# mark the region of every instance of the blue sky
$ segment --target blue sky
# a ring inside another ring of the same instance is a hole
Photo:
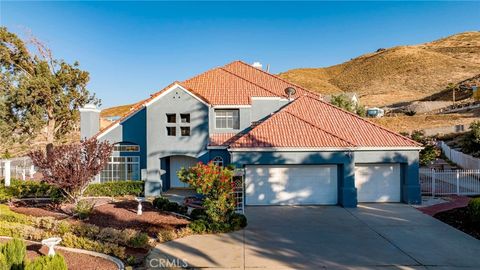
[[[333,65],[382,47],[422,43],[459,32],[480,30],[480,2],[242,2],[38,2],[7,2],[0,0],[0,24],[21,35],[29,28],[35,36],[47,43],[57,57],[71,61],[78,60],[82,68],[90,72],[91,78],[89,89],[97,94],[103,101],[103,107],[133,103],[146,97],[176,80],[183,80],[208,69],[239,59],[248,62],[258,61],[271,66],[270,72],[276,73],[299,67],[319,67]]]

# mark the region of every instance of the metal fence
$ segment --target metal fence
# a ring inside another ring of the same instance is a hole
[[[424,169],[420,169],[420,178],[421,190],[423,195],[439,196],[444,195],[480,195],[480,170],[444,170]]]
[[[34,175],[36,171],[30,158],[28,157],[18,157],[20,158],[15,158],[7,160],[0,160],[0,179],[4,179],[6,172],[6,168],[10,167],[10,177],[13,179],[25,180],[34,178]]]
[[[461,167],[465,169],[480,170],[480,160],[479,158],[475,158],[471,156],[455,150],[449,147],[446,143],[441,141],[439,144],[440,147],[447,158]]]

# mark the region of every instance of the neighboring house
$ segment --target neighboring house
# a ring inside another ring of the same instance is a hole
[[[419,168],[418,161],[420,146],[411,140],[334,106],[320,99],[319,95],[245,63],[237,61],[222,67],[215,68],[183,82],[175,82],[147,99],[138,103],[129,113],[103,130],[98,131],[99,111],[94,108],[82,109],[81,119],[82,137],[94,137],[115,143],[114,153],[108,166],[98,177],[98,181],[133,180],[146,179],[146,196],[158,195],[167,189],[187,187],[177,178],[177,171],[182,167],[191,166],[198,162],[214,162],[220,165],[232,164],[244,170],[246,205],[288,205],[321,204],[354,207],[359,202],[393,202],[420,203]]]

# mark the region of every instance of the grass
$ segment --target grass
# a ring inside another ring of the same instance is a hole
[[[101,111],[101,115],[100,116],[104,118],[104,117],[121,116],[130,110],[131,107],[135,105],[134,104],[130,104],[128,105],[124,105],[107,108]]]

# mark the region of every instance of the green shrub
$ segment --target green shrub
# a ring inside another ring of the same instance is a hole
[[[148,244],[149,239],[147,234],[145,233],[139,232],[133,237],[128,240],[128,244],[130,247],[137,248],[145,248]]]
[[[0,253],[0,270],[9,270],[8,264],[6,258],[3,254],[4,253]]]
[[[154,207],[160,210],[163,209],[164,209],[165,205],[167,205],[169,202],[169,200],[163,197],[158,197],[154,199],[152,204],[153,204]]]
[[[468,214],[469,216],[471,221],[479,226],[480,226],[480,198],[473,198],[475,199],[471,199],[468,205]]]
[[[247,226],[247,220],[246,216],[242,214],[234,213],[231,217],[230,221],[231,227],[232,225],[233,230],[238,230],[243,228]]]
[[[65,233],[62,238],[62,245],[68,247],[79,248],[93,251],[112,255],[122,259],[125,258],[125,248],[113,243],[103,243],[99,241],[95,241],[84,237],[79,237],[71,233]]]
[[[0,201],[4,201],[11,198],[50,198],[55,201],[60,201],[63,197],[61,190],[56,187],[43,182],[30,180],[23,181],[15,179],[11,181],[11,185],[8,187],[3,186],[3,180],[0,189]]]
[[[100,229],[98,226],[84,223],[79,223],[75,224],[72,224],[71,227],[72,233],[78,236],[82,237],[86,237],[91,239],[95,239],[99,234],[100,233]]]
[[[144,181],[113,181],[115,182],[96,183],[90,184],[84,193],[84,196],[101,196],[116,197],[130,195],[139,196],[144,193]]]
[[[93,210],[95,203],[87,200],[81,200],[76,204],[74,209],[73,210],[74,213],[82,220],[87,219],[93,211]]]
[[[190,212],[190,217],[192,220],[205,219],[207,218],[207,216],[204,209],[193,209],[191,213]]]
[[[24,268],[24,263],[26,252],[26,245],[23,240],[22,240],[15,238],[6,243],[2,246],[0,251],[4,256],[6,260],[8,267],[13,270],[23,270]]]
[[[188,225],[189,228],[195,233],[200,233],[198,234],[205,233],[207,230],[207,223],[205,220],[201,219],[197,220],[195,220]]]
[[[56,256],[42,256],[36,257],[34,261],[28,264],[27,265],[26,270],[67,270],[68,268],[66,263],[64,257],[59,254],[54,255]]]

